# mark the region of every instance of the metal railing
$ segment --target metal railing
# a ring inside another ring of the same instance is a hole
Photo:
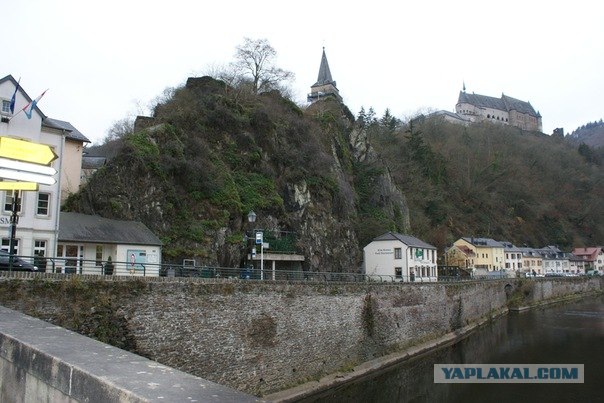
[[[261,269],[252,267],[246,268],[235,268],[211,266],[188,266],[180,264],[161,264],[118,261],[109,262],[105,261],[88,260],[74,257],[66,257],[14,256],[16,264],[13,265],[13,271],[18,272],[28,271],[29,272],[86,275],[155,277],[170,277],[208,279],[232,279],[266,281],[342,282],[356,283],[360,282],[381,283],[406,283],[417,284],[443,282],[483,281],[510,278],[506,275],[496,273],[486,276],[437,276],[423,277],[415,275],[404,276],[342,272],[322,272],[295,270],[274,270],[270,268]],[[0,259],[0,271],[6,273],[9,269],[7,263]]]

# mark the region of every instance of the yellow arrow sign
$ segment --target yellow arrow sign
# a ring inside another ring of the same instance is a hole
[[[0,190],[32,190],[37,191],[39,187],[38,183],[32,182],[14,182],[0,181]]]
[[[48,165],[53,161],[59,157],[49,145],[48,145],[7,137],[0,137],[0,157],[10,158],[16,160],[29,162],[37,164]]]

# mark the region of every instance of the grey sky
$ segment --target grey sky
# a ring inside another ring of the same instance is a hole
[[[225,64],[233,60],[235,48],[246,36],[253,39],[266,38],[278,53],[277,65],[296,74],[293,88],[296,100],[303,103],[318,73],[322,47],[325,46],[332,74],[348,107],[356,114],[362,106],[373,106],[379,116],[388,107],[396,117],[406,118],[422,110],[437,109],[453,110],[464,80],[468,91],[498,97],[503,93],[529,102],[543,115],[543,131],[549,134],[557,127],[563,127],[567,133],[588,122],[604,118],[604,3],[584,0],[561,3],[511,0],[502,4],[477,0],[397,2],[383,0],[338,2],[228,1],[210,2],[175,0],[170,1],[110,0],[99,2],[48,0],[0,1],[0,14],[4,35],[0,75],[13,74],[32,98],[50,88],[38,106],[47,116],[69,121],[94,142],[101,140],[114,122],[130,115],[146,113],[153,100],[166,88],[183,85],[187,77],[204,73],[212,65]]]

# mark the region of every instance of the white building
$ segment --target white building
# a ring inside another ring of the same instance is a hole
[[[50,164],[58,173],[54,175],[56,182],[52,185],[39,185],[38,191],[20,191],[18,221],[13,252],[18,255],[29,256],[52,256],[56,250],[60,207],[61,201],[65,199],[69,193],[77,191],[79,183],[82,147],[89,140],[67,122],[49,118],[35,105],[29,117],[21,110],[33,100],[18,84],[12,76],[8,75],[0,80],[0,136],[29,141],[49,146],[59,157]],[[1,208],[0,215],[1,250],[9,251],[10,239],[10,220],[12,212],[13,191],[0,191]],[[15,97],[14,111],[9,110],[13,93]],[[40,102],[46,101],[43,97]]]
[[[411,281],[426,282],[437,281],[437,248],[417,238],[410,236],[389,232],[373,239],[371,243],[364,247],[364,263],[365,273],[376,280],[387,281]]]
[[[499,241],[504,247],[504,262],[506,271],[521,271],[523,267],[522,266],[523,259],[522,254],[522,250],[519,248],[514,246],[512,243],[504,241]]]
[[[69,212],[62,212],[60,218],[60,227],[56,259],[48,259],[46,266],[46,272],[67,273],[122,275],[151,276],[158,276],[161,263],[161,251],[162,241],[143,224],[139,222],[108,219],[102,217]],[[112,270],[107,271],[107,261],[111,261]]]

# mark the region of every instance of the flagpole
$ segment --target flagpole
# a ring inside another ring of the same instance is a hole
[[[8,119],[8,123],[15,115],[14,114],[14,107],[16,103],[16,96],[20,86],[20,81],[21,77],[20,76],[15,89],[15,90],[12,97],[11,96],[10,107],[12,116]],[[18,115],[21,111],[21,110],[16,114]]]
[[[45,94],[49,89],[48,89],[43,92],[35,99],[30,102],[18,112],[14,115],[9,118],[9,122],[16,116],[18,116],[21,112],[25,112],[26,109],[31,105],[32,105],[32,110],[29,115],[26,112],[26,114],[30,120],[31,118],[31,113],[33,109],[37,107],[37,103]]]
[[[21,110],[9,118],[8,120],[10,123],[10,120],[13,120],[11,119],[17,116],[22,112],[23,112],[23,109],[21,109]]]

